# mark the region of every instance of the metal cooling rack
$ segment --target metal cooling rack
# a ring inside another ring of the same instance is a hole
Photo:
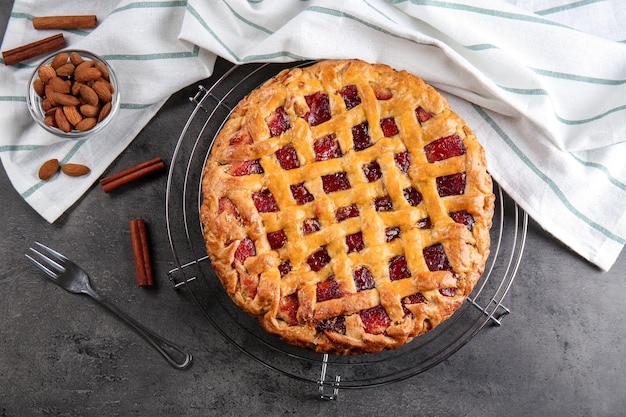
[[[255,320],[235,306],[224,291],[207,258],[198,214],[201,200],[200,183],[202,170],[214,138],[234,106],[250,91],[283,69],[309,63],[291,64],[249,64],[232,67],[208,89],[200,85],[197,92],[190,100],[194,107],[177,143],[171,162],[167,185],[166,206],[167,231],[176,267],[169,272],[169,278],[174,288],[185,287],[211,325],[226,339],[248,356],[280,374],[316,385],[320,399],[336,400],[340,389],[352,389],[374,387],[407,379],[433,367],[452,355],[488,325],[499,326],[509,311],[502,302],[515,277],[523,254],[528,221],[528,215],[495,184],[496,206],[491,233],[492,249],[483,275],[469,298],[451,317],[429,332],[398,349],[372,354],[349,357],[322,354],[294,347],[265,332]]]

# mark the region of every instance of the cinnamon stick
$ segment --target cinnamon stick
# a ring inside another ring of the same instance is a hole
[[[137,285],[141,287],[149,286],[153,286],[153,278],[150,253],[146,225],[144,219],[134,219],[130,221],[130,232],[136,272]]]
[[[49,53],[65,46],[65,40],[62,33],[54,35],[22,46],[21,46],[2,52],[5,65],[11,65],[34,57],[40,55]]]
[[[65,16],[48,16],[34,17],[32,21],[33,27],[38,30],[53,29],[74,29],[95,28],[97,24],[97,19],[96,15],[69,15]]]
[[[116,189],[133,181],[158,172],[165,169],[165,165],[163,161],[160,157],[157,157],[145,162],[117,173],[104,178],[99,181],[104,191],[108,193]]]

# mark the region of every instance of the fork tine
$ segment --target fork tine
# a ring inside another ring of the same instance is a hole
[[[46,254],[48,258],[51,258],[58,262],[62,263],[70,261],[69,260],[69,259],[60,253],[46,246],[41,243],[36,241],[35,244],[36,245]]]
[[[65,256],[38,242],[34,244],[39,247],[41,251],[38,250],[32,247],[29,248],[32,254],[36,255],[36,258],[27,254],[26,256],[32,260],[35,264],[39,268],[50,277],[55,278],[60,274],[64,272],[66,268],[65,268],[64,264],[69,261]]]
[[[49,268],[31,256],[27,254],[25,256],[39,269],[49,277],[55,280],[58,276],[58,274],[53,271]]]

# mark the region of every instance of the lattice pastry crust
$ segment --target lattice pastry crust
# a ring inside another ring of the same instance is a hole
[[[310,67],[285,70],[252,92],[237,105],[216,138],[203,173],[201,216],[207,249],[213,268],[230,297],[244,310],[256,317],[266,330],[295,345],[338,354],[370,353],[400,346],[444,321],[463,303],[482,274],[489,249],[494,198],[483,149],[466,123],[450,110],[446,100],[418,77],[389,67],[355,60],[317,62]]]

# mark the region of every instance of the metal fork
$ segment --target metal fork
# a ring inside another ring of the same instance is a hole
[[[83,269],[63,255],[40,243],[35,241],[36,248],[29,248],[30,253],[25,256],[31,261],[55,283],[69,292],[77,294],[86,294],[115,314],[132,328],[160,353],[164,356],[171,365],[179,369],[187,368],[191,364],[192,356],[180,347],[149,330],[121,311],[116,307],[107,302],[91,287],[88,274]]]

